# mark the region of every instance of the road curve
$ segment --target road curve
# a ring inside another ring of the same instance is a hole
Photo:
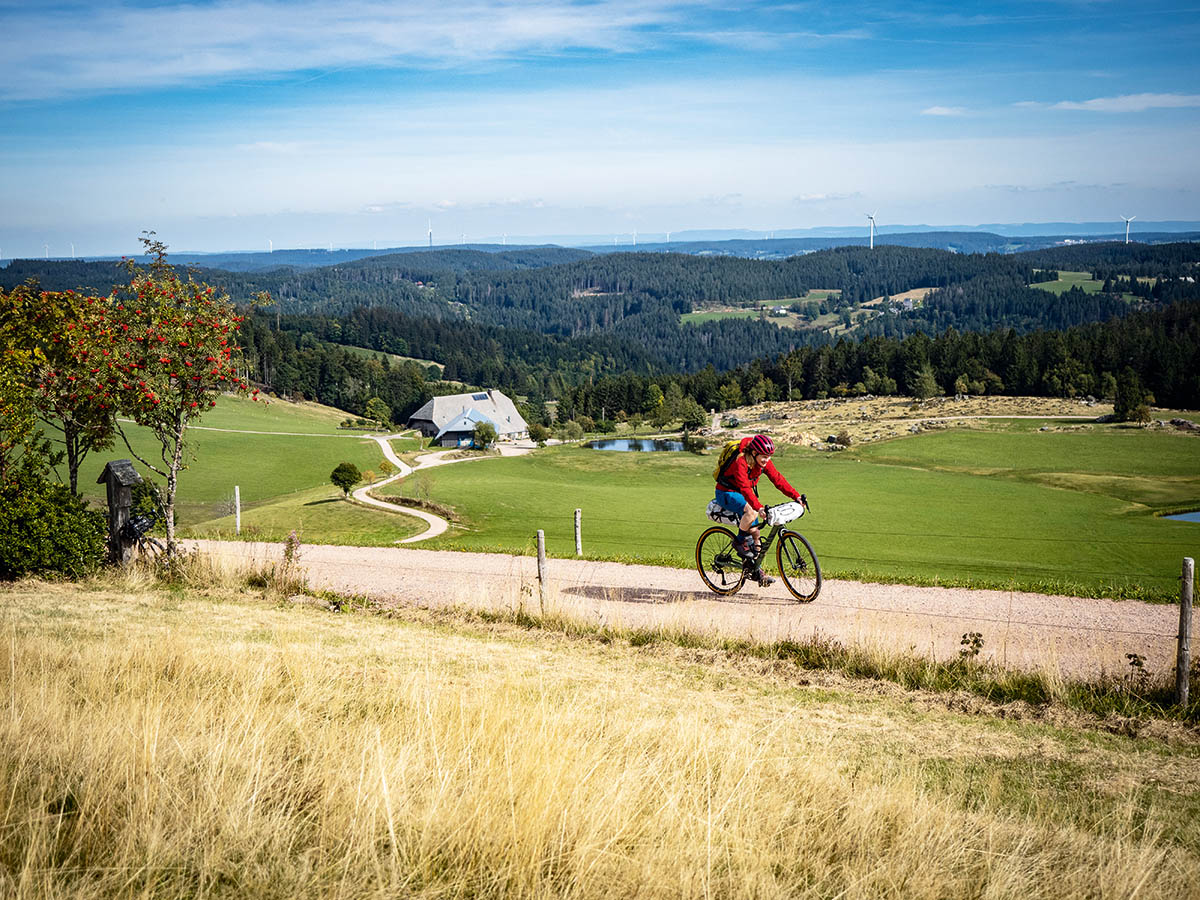
[[[428,526],[426,531],[397,541],[396,544],[408,544],[427,540],[439,536],[449,528],[449,523],[446,519],[421,509],[381,500],[371,495],[371,491],[406,477],[416,470],[455,463],[483,460],[490,457],[466,457],[458,459],[447,459],[455,450],[443,450],[425,454],[416,458],[416,467],[410,466],[397,456],[390,444],[390,439],[402,437],[411,432],[402,432],[390,435],[371,436],[379,445],[384,457],[397,468],[397,472],[385,479],[355,490],[352,495],[354,500],[365,505],[416,517],[426,522]],[[501,456],[522,455],[531,451],[533,445],[500,445]]]

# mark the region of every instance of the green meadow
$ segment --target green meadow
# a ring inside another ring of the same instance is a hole
[[[812,511],[797,524],[813,542],[827,574],[836,576],[1166,600],[1177,596],[1181,557],[1197,555],[1200,526],[1156,518],[1156,511],[1200,506],[1200,438],[1182,434],[1107,426],[1085,426],[1083,430],[1037,431],[1044,422],[1017,421],[980,428],[929,432],[833,454],[791,447],[778,453],[775,461],[792,484],[809,496]],[[703,511],[712,494],[712,455],[603,452],[570,445],[525,456],[434,469],[426,474],[432,499],[453,506],[468,526],[429,543],[427,547],[529,552],[538,529],[544,530],[550,555],[574,556],[573,510],[582,508],[584,556],[690,567],[696,537],[707,524]],[[759,485],[765,503],[783,499],[765,480]],[[407,489],[402,483],[383,489],[399,493]]]
[[[1103,287],[1103,282],[1093,278],[1091,272],[1065,271],[1060,271],[1058,280],[1032,284],[1029,286],[1057,294],[1061,294],[1075,287],[1079,287],[1086,293],[1099,293]],[[1122,297],[1127,301],[1133,302],[1136,298],[1131,293],[1122,293]],[[1155,280],[1148,278],[1139,278],[1139,281],[1145,282]]]
[[[739,309],[737,310],[711,311],[694,312],[681,314],[680,320],[684,324],[702,324],[706,322],[725,319],[753,319],[759,317],[759,312],[754,309]]]
[[[372,512],[340,499],[342,493],[329,482],[330,471],[341,461],[353,462],[360,470],[379,470],[383,458],[377,443],[360,433],[340,431],[336,425],[347,416],[343,411],[313,404],[267,403],[225,396],[187,434],[187,467],[180,475],[175,516],[184,534],[233,533],[232,504],[235,484],[240,490],[243,529],[251,536],[279,540],[295,527],[323,542],[358,543],[358,535],[377,533],[376,542],[389,542],[421,529],[411,517]],[[95,483],[106,461],[131,455],[119,438],[114,448],[90,454],[80,472],[80,491],[88,498],[104,504],[104,487]],[[126,425],[132,445],[140,456],[161,464],[161,450],[149,431]],[[135,465],[145,477],[148,470],[135,460]],[[204,529],[191,530],[205,522]]]
[[[811,498],[811,513],[800,521],[830,576],[1167,599],[1176,596],[1180,559],[1200,550],[1200,525],[1162,519],[1154,513],[1200,508],[1200,437],[1170,431],[1085,423],[1011,419],[979,422],[829,453],[791,447],[775,457],[788,479]],[[419,495],[454,508],[461,523],[423,547],[531,553],[538,528],[545,531],[550,555],[574,556],[574,509],[583,509],[584,556],[689,567],[712,488],[712,455],[604,452],[575,445],[547,448],[524,457],[496,458],[432,469],[382,489],[385,494]],[[413,517],[365,508],[346,501],[327,478],[341,460],[378,473],[383,459],[372,439],[338,430],[344,412],[314,405],[275,402],[270,405],[226,397],[189,434],[191,458],[180,479],[176,514],[184,536],[231,537],[233,485],[241,486],[243,538],[276,541],[296,528],[305,542],[387,546],[424,528]],[[121,444],[89,458],[79,477],[85,495],[103,503],[103,488],[94,482],[105,460],[130,456]],[[133,429],[132,440],[141,455],[158,458],[150,436]],[[416,456],[417,439],[393,440],[396,452]],[[764,480],[762,498],[773,503],[782,497]]]
[[[426,369],[430,366],[436,366],[440,372],[445,366],[435,361],[403,356],[391,353],[385,353],[367,348],[346,345],[342,345],[347,352],[360,357],[371,359],[381,356],[386,356],[392,364],[407,362],[414,362]]]
[[[1091,272],[1059,271],[1059,280],[1030,284],[1031,287],[1057,294],[1061,294],[1075,287],[1080,287],[1085,293],[1099,293],[1104,283],[1093,278]]]

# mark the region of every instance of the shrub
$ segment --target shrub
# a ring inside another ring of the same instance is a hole
[[[550,430],[544,425],[538,423],[534,423],[529,426],[529,435],[532,440],[540,446],[545,444],[550,436]]]
[[[63,485],[46,480],[41,473],[26,466],[9,482],[0,487],[0,578],[11,579],[33,574],[59,574],[74,578],[88,574],[103,563],[107,552],[107,517],[102,511],[90,509]]]

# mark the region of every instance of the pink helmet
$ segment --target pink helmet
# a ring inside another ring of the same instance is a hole
[[[774,453],[775,447],[771,438],[763,434],[757,434],[751,440],[747,447],[752,453],[770,456]]]

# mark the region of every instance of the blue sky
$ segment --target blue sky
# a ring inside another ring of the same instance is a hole
[[[370,2],[29,3],[0,0],[0,46],[7,64],[0,85],[0,257],[135,252],[141,229],[153,229],[177,250],[260,249],[305,246],[397,246],[424,242],[429,221],[437,243],[569,234],[654,236],[696,228],[782,229],[866,223],[952,225],[1003,222],[1200,219],[1200,4],[1119,0],[1045,0],[1023,3],[919,2],[676,2],[645,0],[432,3]]]

